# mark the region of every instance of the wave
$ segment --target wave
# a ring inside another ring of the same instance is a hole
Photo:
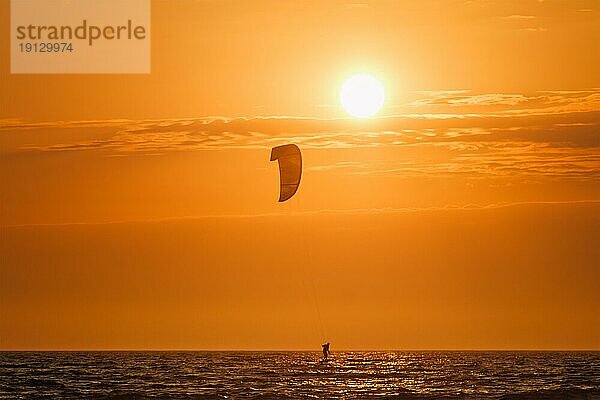
[[[497,400],[600,400],[600,390],[592,389],[557,389],[555,390],[543,390],[519,392],[503,395],[499,397],[490,397],[490,399]],[[476,395],[452,395],[442,394],[441,395],[416,393],[407,391],[401,393],[381,395],[376,394],[370,395],[344,396],[343,398],[347,400],[464,400],[477,400],[482,398]],[[302,398],[331,398],[327,396],[306,394],[303,396],[290,396],[282,394],[257,394],[245,396],[233,396],[215,395],[193,395],[183,396],[179,395],[171,397],[160,397],[161,400],[219,400],[231,398],[255,400],[290,400]],[[152,395],[139,393],[112,394],[97,400],[155,400],[158,398]]]
[[[522,392],[513,394],[509,394],[499,397],[499,400],[600,400],[600,390],[594,389],[558,389],[554,390],[539,390]]]
[[[302,352],[226,353],[109,353],[0,353],[0,399],[36,399],[151,400],[195,400],[246,399],[266,400],[319,399],[476,400],[600,400],[600,352],[575,353],[561,352],[510,352],[496,353],[440,352],[338,353],[336,361],[326,366],[316,365],[317,355]]]
[[[97,400],[158,400],[156,399],[165,400],[220,400],[232,398],[230,396],[218,395],[175,395],[171,397],[168,396],[166,397],[161,396],[157,398],[158,396],[144,393],[124,393],[122,394],[114,394],[98,397]]]

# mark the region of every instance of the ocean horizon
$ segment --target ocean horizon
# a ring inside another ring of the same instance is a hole
[[[234,399],[238,398],[269,399],[323,398],[340,399],[386,398],[404,399],[600,399],[600,351],[335,351],[328,362],[322,362],[320,351],[166,351],[123,351],[97,350],[93,351],[1,351],[0,358],[0,399],[136,399]]]

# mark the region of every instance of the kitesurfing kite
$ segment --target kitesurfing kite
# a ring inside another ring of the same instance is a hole
[[[279,202],[283,202],[291,198],[297,191],[300,183],[302,171],[302,156],[299,148],[294,144],[288,144],[280,146],[274,147],[271,152],[270,160],[273,161],[277,160],[279,165],[280,177],[280,191]]]

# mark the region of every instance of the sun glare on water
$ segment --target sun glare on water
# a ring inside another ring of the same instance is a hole
[[[358,118],[367,118],[377,113],[383,105],[384,101],[384,89],[382,85],[376,78],[369,74],[361,73],[352,76],[345,81],[340,90],[340,101],[345,111],[352,116]]]

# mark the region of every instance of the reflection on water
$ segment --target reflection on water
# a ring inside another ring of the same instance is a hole
[[[600,352],[337,352],[329,363],[319,363],[319,353],[300,352],[0,352],[0,399],[61,398],[130,399],[271,398],[277,399],[314,398],[404,398],[409,399],[454,398],[483,399],[489,398],[600,399]]]

